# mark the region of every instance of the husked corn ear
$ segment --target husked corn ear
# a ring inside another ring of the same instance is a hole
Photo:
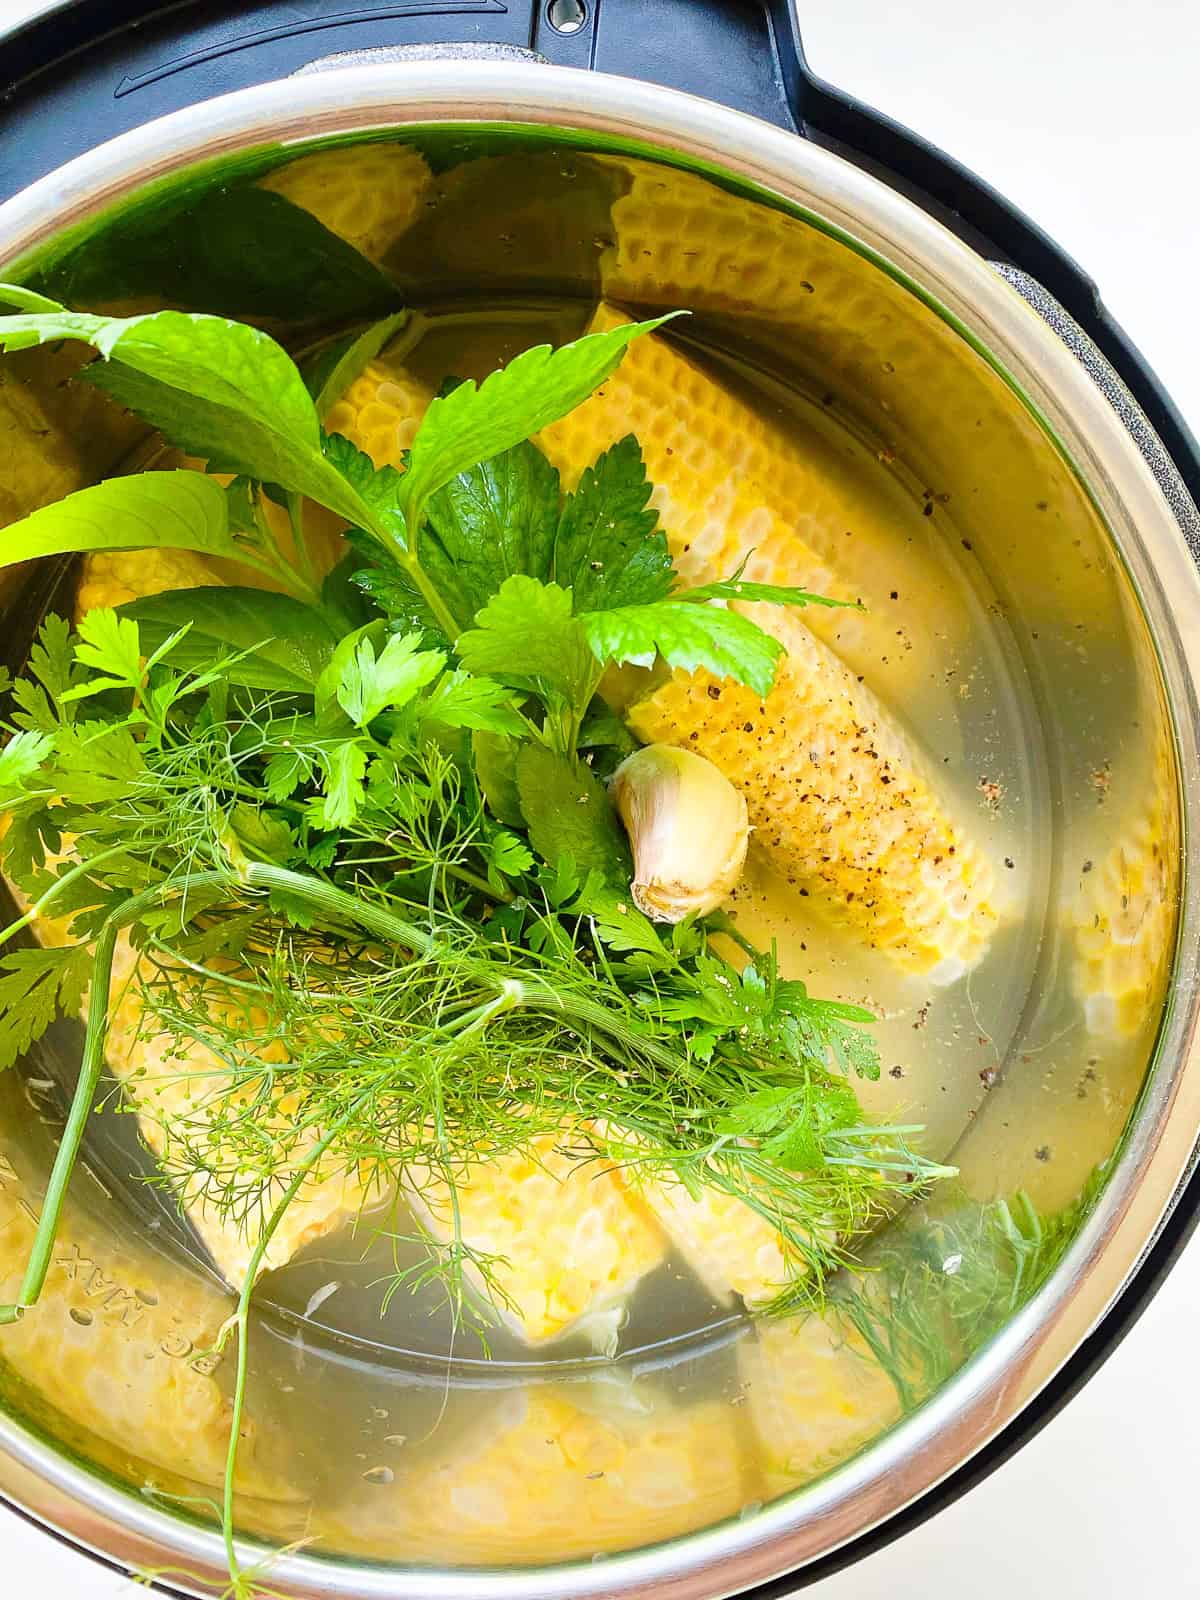
[[[1072,985],[1084,1008],[1088,1031],[1100,1035],[1134,1035],[1157,1013],[1157,1002],[1175,925],[1176,903],[1173,892],[1173,865],[1178,848],[1173,764],[1164,738],[1159,740],[1149,789],[1132,808],[1118,843],[1081,878],[1073,915],[1076,957]]]
[[[313,215],[322,224],[371,259],[379,262],[415,220],[433,177],[421,153],[410,147],[390,142],[322,151],[293,160],[260,180],[261,186],[280,194]]]
[[[539,437],[569,488],[596,457],[631,431],[638,436],[653,489],[651,503],[659,513],[678,572],[691,584],[729,577],[744,564],[747,579],[807,588],[828,598],[864,602],[866,611],[812,607],[805,611],[806,624],[870,681],[898,692],[912,675],[928,670],[912,638],[951,644],[947,581],[932,559],[882,519],[878,507],[864,502],[860,485],[848,486],[824,455],[805,450],[761,410],[748,405],[665,338],[651,333],[631,343],[620,365],[595,394]],[[602,302],[588,331],[603,331],[631,320],[622,312]]]
[[[180,1205],[226,1281],[236,1288],[244,1282],[261,1224],[265,1222],[288,1180],[284,1172],[263,1202],[251,1207],[244,1222],[235,1222],[205,1198],[205,1172],[196,1170],[194,1159],[182,1159],[176,1148],[184,1132],[193,1152],[205,1153],[214,1171],[222,1167],[220,1118],[253,1096],[254,1086],[245,1084],[222,1098],[213,1087],[230,1073],[227,1064],[199,1043],[182,1053],[168,1035],[154,1035],[137,988],[139,957],[124,934],[118,936],[113,962],[106,1058],[137,1112],[140,1134],[176,1185]],[[258,1271],[276,1269],[311,1242],[336,1230],[359,1213],[374,1191],[369,1178],[337,1169],[323,1175],[319,1168],[295,1196],[273,1236]],[[40,917],[32,929],[41,944],[58,946],[69,941],[69,919]]]
[[[389,466],[400,470],[403,457],[433,396],[432,391],[403,368],[372,361],[327,413],[324,426],[327,432],[341,434],[370,456],[377,468]]]
[[[714,1299],[728,1305],[739,1295],[750,1309],[774,1298],[797,1275],[798,1264],[778,1230],[762,1215],[744,1202],[713,1188],[704,1188],[699,1198],[693,1198],[682,1184],[661,1180],[650,1182],[626,1175],[637,1169],[624,1169],[621,1176],[657,1220]]]
[[[76,618],[100,607],[117,607],[140,598],[172,590],[219,585],[223,581],[200,554],[185,550],[155,548],[142,550],[92,552],[85,556],[76,596]]]
[[[605,1163],[558,1148],[563,1136],[543,1135],[528,1150],[491,1158],[485,1153],[455,1183],[461,1238],[472,1250],[487,1258],[497,1292],[497,1313],[530,1344],[552,1339],[587,1315],[618,1306],[665,1255],[665,1242],[659,1229]],[[406,1173],[405,1190],[422,1224],[442,1243],[454,1235],[451,1191],[443,1175],[413,1166]],[[489,1288],[479,1272],[470,1268],[475,1287],[486,1297]]]
[[[541,433],[538,440],[559,471],[565,487],[572,488],[598,455],[631,432],[638,437],[653,490],[651,503],[658,512],[678,571],[693,584],[730,575],[752,551],[775,570],[786,555],[791,583],[850,601],[857,597],[836,579],[827,559],[778,519],[760,487],[737,470],[737,463],[724,448],[744,409],[662,338],[650,333],[631,343],[617,369],[591,397]],[[588,330],[598,331],[629,321],[624,314],[602,304]]]
[[[544,1562],[636,1547],[685,1533],[737,1512],[758,1495],[759,1486],[744,1447],[740,1409],[713,1400],[685,1408],[660,1403],[642,1411],[621,1411],[615,1404],[587,1403],[579,1386],[531,1386],[513,1394],[501,1426],[490,1425],[482,1443],[467,1437],[441,1461],[416,1464],[387,1492],[360,1493],[320,1528],[324,1542],[400,1559],[467,1562]]]
[[[856,1333],[816,1313],[784,1318],[763,1318],[738,1346],[738,1366],[747,1401],[746,1410],[756,1435],[759,1458],[769,1499],[819,1476],[852,1454],[897,1420],[901,1409],[894,1386]]]
[[[222,1358],[209,1353],[233,1302],[218,1288],[147,1250],[136,1256],[119,1249],[69,1211],[37,1308],[3,1332],[0,1360],[70,1424],[108,1443],[127,1460],[162,1468],[208,1486],[221,1483],[231,1418],[230,1406],[213,1375]],[[12,1161],[0,1153],[0,1297],[15,1301],[34,1237],[36,1213],[21,1202],[25,1188]],[[287,1494],[255,1461],[255,1422],[245,1419],[239,1476],[244,1492],[269,1497]]]
[[[894,722],[853,674],[793,616],[780,607],[738,607],[783,644],[787,652],[765,705],[746,687],[700,674],[676,674],[626,713],[632,730],[645,741],[685,744],[714,762],[746,795],[753,842],[788,882],[818,901],[821,908],[905,968],[941,985],[953,981],[981,959],[997,924],[992,868],[942,805]]]

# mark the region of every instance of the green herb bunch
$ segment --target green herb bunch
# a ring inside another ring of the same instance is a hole
[[[817,1297],[847,1246],[883,1210],[943,1174],[908,1142],[916,1129],[868,1123],[851,1080],[879,1075],[865,1010],[812,997],[720,914],[665,930],[629,904],[630,852],[603,781],[633,742],[598,693],[606,667],[624,661],[712,672],[769,692],[782,647],[723,601],[826,603],[802,591],[729,580],[685,591],[674,572],[635,438],[606,451],[568,496],[530,436],[583,401],[655,320],[527,352],[482,382],[450,386],[429,406],[402,472],[382,469],[320,423],[328,405],[405,322],[400,316],[330,348],[305,381],[287,353],[262,332],[221,318],[166,312],[121,320],[79,314],[22,289],[3,289],[0,349],[78,338],[101,352],[85,375],[214,472],[162,471],[109,480],[36,512],[0,534],[0,564],[85,549],[175,547],[238,559],[275,587],[184,590],[44,626],[12,695],[0,770],[3,869],[32,905],[3,938],[43,915],[69,919],[64,947],[15,949],[0,961],[1,1066],[91,991],[82,1069],[23,1288],[9,1321],[36,1301],[103,1062],[110,976],[119,938],[133,942],[148,1032],[171,1039],[180,1075],[193,1078],[198,1045],[221,1067],[186,1111],[161,1114],[165,1173],[240,1227],[255,1249],[239,1301],[236,1410],[244,1403],[246,1318],[255,1274],[288,1206],[314,1174],[353,1170],[385,1190],[401,1172],[431,1172],[453,1192],[475,1161],[525,1148],[549,1132],[580,1155],[742,1200],[778,1228],[795,1269],[776,1309]],[[348,554],[323,578],[307,551],[305,503],[326,507],[348,523]],[[459,1236],[429,1259],[460,1313],[467,1265],[495,1279]],[[288,510],[287,548],[272,534],[271,501]],[[231,1529],[235,1425],[224,1509]]]

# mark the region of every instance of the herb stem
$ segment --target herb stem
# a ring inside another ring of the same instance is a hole
[[[0,1305],[0,1324],[13,1324],[38,1300],[48,1276],[66,1192],[92,1106],[104,1060],[104,1045],[107,1033],[108,1011],[107,999],[118,928],[116,919],[109,919],[97,942],[92,982],[94,1002],[89,1012],[79,1079],[48,1184],[30,1256],[15,1304]]]
[[[452,1037],[463,1038],[480,1031],[495,1017],[518,1007],[524,1003],[527,993],[525,985],[518,980],[506,980],[502,986],[500,994],[491,1000],[475,1007],[460,1016],[453,1026],[443,1029]]]
[[[290,491],[287,495],[287,510],[291,528],[292,540],[297,560],[297,571],[302,580],[319,596],[319,588],[315,567],[304,533],[304,496]]]
[[[32,902],[25,913],[0,932],[0,945],[4,944],[17,933],[42,916],[59,894],[73,882],[88,874],[104,862],[127,853],[126,845],[119,845],[102,852],[87,860],[80,862],[56,879],[44,893]]]
[[[456,864],[446,863],[442,869],[444,873],[474,888],[493,902],[511,904],[515,897],[512,892],[498,887],[470,869]]]
[[[321,1158],[361,1112],[375,1091],[373,1087],[355,1099],[342,1117],[332,1124],[301,1160],[262,1230],[248,1261],[232,1323],[237,1331],[238,1347],[229,1439],[227,1447],[223,1489],[222,1529],[229,1571],[237,1593],[244,1579],[236,1551],[234,1528],[234,1493],[241,1429],[245,1405],[248,1370],[248,1329],[251,1298],[265,1254],[289,1207]]]
[[[368,932],[389,942],[426,955],[434,950],[436,941],[430,933],[318,878],[270,863],[249,862],[239,880],[248,886],[294,894],[316,908],[353,922]]]
[[[321,598],[319,590],[314,584],[305,581],[303,577],[281,560],[273,561],[250,550],[244,545],[238,545],[236,559],[239,563],[279,583],[293,598],[310,605],[319,605]]]
[[[108,998],[116,940],[122,928],[162,901],[163,890],[177,886],[163,884],[132,897],[106,920],[97,939],[91,985],[92,1002],[89,1011],[79,1077],[48,1184],[29,1259],[15,1304],[0,1305],[0,1324],[13,1324],[38,1300],[48,1275],[63,1205],[103,1066],[108,1027]],[[185,883],[188,889],[229,881],[225,872],[194,873]]]
[[[393,544],[393,551],[428,605],[451,644],[456,643],[461,630],[460,625],[439,591],[426,574],[417,557],[408,549],[397,549]]]

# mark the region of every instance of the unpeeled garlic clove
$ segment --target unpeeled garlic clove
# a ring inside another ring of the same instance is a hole
[[[611,781],[612,797],[626,829],[634,855],[634,876],[630,890],[638,908],[655,920],[676,923],[693,914],[702,915],[716,908],[735,887],[745,860],[749,831],[745,798],[709,760],[685,749],[656,743],[636,751],[618,767]]]

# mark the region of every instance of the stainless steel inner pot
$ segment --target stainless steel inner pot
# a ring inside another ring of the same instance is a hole
[[[540,1537],[537,1505],[505,1542],[419,1547],[403,1508],[421,1484],[455,1485],[444,1455],[421,1457],[391,1485],[329,1482],[286,1431],[286,1407],[260,1420],[240,1515],[248,1546],[292,1544],[264,1580],[280,1594],[531,1600],[603,1594],[711,1600],[800,1567],[893,1515],[967,1460],[1028,1406],[1123,1292],[1192,1160],[1200,1124],[1200,1065],[1195,1058],[1197,906],[1193,882],[1200,587],[1177,517],[1110,402],[1061,340],[988,263],[899,195],[829,153],[736,113],[653,86],[539,65],[458,61],[349,67],[227,96],[142,128],[72,163],[0,208],[0,273],[39,280],[78,305],[172,305],[270,316],[253,252],[183,261],[170,230],[225,191],[321,150],[323,206],[335,206],[347,150],[414,148],[412,191],[386,191],[366,244],[419,306],[465,299],[587,306],[602,292],[632,306],[689,306],[692,337],[797,392],[827,398],[836,423],[925,507],[1006,639],[1028,747],[1003,754],[1036,803],[1039,893],[1023,927],[1029,957],[1006,1003],[1011,1034],[954,1146],[963,1185],[952,1206],[899,1217],[879,1243],[877,1284],[900,1292],[906,1260],[929,1276],[928,1242],[971,1235],[995,1251],[996,1200],[1066,1219],[1056,1242],[1023,1237],[1042,1269],[1007,1285],[1002,1317],[975,1322],[938,1371],[897,1386],[856,1346],[831,1410],[813,1375],[850,1349],[819,1320],[774,1355],[755,1343],[758,1380],[801,1416],[839,1414],[815,1454],[745,1442],[745,1400],[722,1375],[759,1336],[741,1324],[699,1344],[577,1373],[459,1373],[450,1444],[469,1465],[493,1448],[503,1404],[554,1407],[570,1383],[572,1414],[595,1418],[618,1392],[629,1416],[666,1408],[653,1448],[671,1448],[672,1429],[702,1388],[714,1418],[699,1447],[717,1462],[744,1448],[750,1465],[733,1491],[698,1476],[694,1503],[668,1525],[630,1517],[566,1559]],[[0,1492],[86,1547],[194,1593],[224,1592],[224,1559],[210,1513],[225,1425],[221,1363],[195,1356],[228,1312],[225,1293],[114,1187],[100,1162],[80,1178],[45,1303],[0,1342]],[[138,441],[124,420],[89,409],[64,382],[79,350],[9,357],[0,369],[3,521],[112,470]],[[54,1145],[59,1080],[70,1081],[70,1033],[0,1085],[0,1277],[16,1274]],[[445,1372],[416,1353],[387,1374],[398,1405],[437,1412]],[[55,576],[25,571],[0,592],[12,654]],[[327,1436],[360,1426],[353,1350],[341,1375],[329,1365]],[[297,1325],[266,1308],[257,1336],[263,1370],[289,1359]],[[300,338],[311,332],[310,308],[291,306],[270,325]],[[521,1480],[520,1455],[493,1463],[493,1485]],[[950,1252],[932,1263],[950,1281],[961,1268]],[[963,1071],[979,1076],[966,1040]]]

